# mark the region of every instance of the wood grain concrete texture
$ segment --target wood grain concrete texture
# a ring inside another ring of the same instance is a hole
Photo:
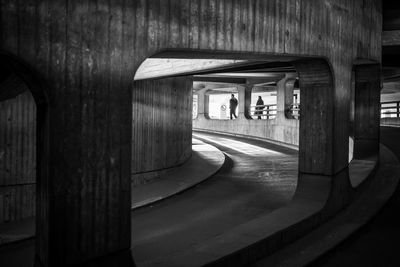
[[[202,266],[207,263],[209,259],[219,258],[226,251],[232,251],[236,247],[244,246],[250,240],[256,240],[260,236],[264,236],[267,228],[264,223],[253,223],[251,229],[239,239],[237,235],[232,240],[229,234],[249,222],[254,222],[258,219],[288,204],[296,191],[298,158],[296,151],[271,144],[265,142],[221,135],[195,132],[194,137],[219,149],[226,154],[227,158],[225,165],[213,176],[190,190],[149,207],[132,211],[132,250],[137,266]],[[204,257],[204,251],[210,253],[213,257]],[[235,242],[220,242],[225,239]]]
[[[362,65],[354,65],[355,79],[355,94],[354,139],[354,157],[357,158],[367,157],[373,155],[377,155],[379,150],[380,108],[380,93],[381,89],[380,76],[381,75],[380,66],[376,64],[366,64]]]
[[[0,223],[5,223],[23,219],[35,215],[36,168],[36,106],[32,95],[25,86],[17,91],[26,91],[12,99],[5,100],[0,102]]]
[[[132,93],[132,165],[132,185],[138,185],[147,183],[152,180],[161,176],[164,170],[180,165],[187,161],[191,155],[192,143],[192,122],[191,118],[192,106],[192,98],[191,81],[185,77],[177,77],[147,81],[137,81],[134,83],[135,89]]]
[[[48,225],[49,233],[39,233],[38,250],[40,258],[44,263],[74,263],[116,251],[129,248],[130,240],[125,234],[131,230],[129,224],[131,157],[131,98],[132,80],[136,70],[144,59],[166,49],[188,49],[215,51],[240,52],[240,57],[246,57],[246,53],[256,53],[258,58],[271,54],[307,56],[319,56],[327,59],[334,74],[334,113],[332,155],[333,169],[337,171],[346,166],[348,133],[347,124],[351,61],[358,57],[380,61],[381,6],[379,0],[355,1],[311,1],[307,0],[265,1],[178,1],[143,0],[139,1],[77,1],[50,0],[17,2],[10,0],[1,4],[0,43],[1,49],[20,57],[31,66],[47,81],[49,100],[49,151],[50,167],[40,188],[45,191],[42,205],[50,204],[48,212],[39,217],[40,225]]]
[[[400,118],[381,118],[380,120],[380,124],[383,126],[387,126],[398,127],[400,126]]]
[[[242,224],[264,216],[288,203],[291,199],[296,189],[297,171],[297,151],[264,142],[213,134],[195,133],[200,139],[224,151],[229,157],[228,162],[214,176],[188,191],[151,206],[131,211],[133,230],[132,235],[133,249],[132,253],[135,257],[137,266],[143,266],[161,262],[169,265],[189,259],[185,264],[192,265],[200,265],[196,260],[199,254],[193,251],[192,247],[201,247],[205,240],[209,245],[213,238],[220,239],[226,233]],[[33,266],[34,250],[34,243],[30,240],[0,247],[0,266]],[[262,224],[256,223],[251,223],[251,229],[264,229],[261,233],[254,231],[252,237],[262,236],[266,230]],[[221,249],[231,249],[233,244],[229,244]],[[238,245],[244,245],[243,241]],[[192,255],[192,259],[186,257]],[[202,261],[208,260],[202,257]]]

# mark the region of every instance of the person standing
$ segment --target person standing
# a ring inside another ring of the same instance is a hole
[[[256,110],[255,114],[258,115],[258,119],[262,119],[261,115],[263,114],[263,110],[265,106],[264,107],[264,103],[261,97],[262,96],[258,96],[258,100],[257,101],[255,110]]]
[[[231,94],[230,104],[229,109],[230,107],[230,118],[232,121],[232,115],[236,118],[237,118],[236,113],[235,113],[237,105],[238,105],[238,101],[235,97],[234,94]]]

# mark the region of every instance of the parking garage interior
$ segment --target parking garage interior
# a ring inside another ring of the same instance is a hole
[[[4,2],[0,9],[0,266],[354,266],[398,266],[393,247],[399,228],[390,224],[396,206],[400,173],[399,155],[400,95],[398,57],[399,38],[398,7],[378,0],[341,1],[331,0],[318,2],[302,1],[87,1],[78,2],[62,1]],[[368,244],[380,244],[377,253],[371,252]]]

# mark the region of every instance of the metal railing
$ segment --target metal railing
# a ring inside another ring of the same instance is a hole
[[[254,105],[250,106],[250,115],[254,118],[252,119],[257,119],[259,115],[262,119],[274,119],[276,116],[277,109],[277,105],[276,104],[272,104],[270,105]]]
[[[391,101],[387,102],[381,102],[381,118],[399,118],[400,116],[400,101]]]
[[[287,117],[295,119],[299,119],[300,115],[300,104],[296,103],[295,103],[291,105],[287,111]]]

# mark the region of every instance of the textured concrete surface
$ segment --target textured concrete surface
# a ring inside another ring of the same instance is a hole
[[[148,184],[136,187],[132,191],[132,209],[138,208],[164,199],[192,187],[210,177],[223,166],[225,158],[223,153],[213,146],[193,138],[193,154],[191,158],[181,166],[175,168],[171,168],[163,177]],[[34,237],[35,233],[35,218],[31,217],[26,219],[0,224],[0,245],[18,241],[25,239]]]
[[[222,167],[225,160],[225,156],[220,150],[197,139],[192,139],[192,155],[190,159],[182,165],[168,170],[164,176],[147,184],[135,187],[132,190],[132,209],[139,208],[151,204],[169,197],[188,189],[209,178]]]
[[[366,186],[362,188],[358,197],[346,208],[334,217],[299,239],[273,254],[251,265],[251,267],[273,266],[290,267],[306,266],[334,248],[370,221],[373,216],[385,205],[387,201],[394,192],[394,188],[398,183],[400,175],[400,168],[396,165],[398,162],[395,156],[386,148],[381,146],[381,164],[374,177],[366,180]],[[368,175],[365,170],[358,174]],[[333,265],[336,266],[344,266],[342,265]]]
[[[347,266],[379,267],[384,266],[391,267],[400,266],[399,250],[400,230],[400,216],[398,216],[400,208],[400,186],[397,186],[396,191],[389,201],[374,219],[353,236],[329,253],[310,266],[314,267]],[[400,160],[400,144],[399,140],[400,134],[400,128],[381,127],[381,142],[392,150]]]
[[[0,226],[0,245],[3,245],[12,242],[18,241],[24,239],[31,238],[34,236],[35,232],[35,217],[32,217],[24,219],[7,223],[1,223]]]
[[[258,141],[207,134],[194,133],[196,138],[215,146],[225,153],[228,158],[226,164],[211,178],[191,189],[165,200],[132,212],[132,252],[137,266],[168,265],[168,260],[173,257],[178,257],[180,261],[196,262],[195,255],[190,255],[191,248],[196,245],[200,245],[207,240],[249,221],[261,217],[286,204],[290,201],[295,191],[297,180],[297,151]],[[33,266],[34,252],[34,240],[24,241],[0,247],[0,263],[1,267],[22,266]],[[226,244],[225,248],[230,249],[232,244]],[[204,255],[196,254],[205,260]],[[247,239],[243,238],[244,244]]]
[[[261,217],[288,203],[294,194],[297,182],[297,152],[292,150],[258,141],[250,141],[232,137],[201,133],[195,133],[194,137],[215,146],[226,154],[228,158],[223,168],[212,177],[191,190],[150,207],[134,211],[132,217],[132,250],[137,266],[185,266],[194,265],[214,259],[218,253],[223,253],[222,249],[229,251],[235,246],[245,245],[250,240],[254,239],[254,235],[246,237],[241,235],[240,244],[234,244],[224,243],[222,247],[215,244],[214,254],[200,253],[202,244],[208,244],[208,240],[219,242],[227,240],[226,233],[234,233],[236,228],[243,224]]]

